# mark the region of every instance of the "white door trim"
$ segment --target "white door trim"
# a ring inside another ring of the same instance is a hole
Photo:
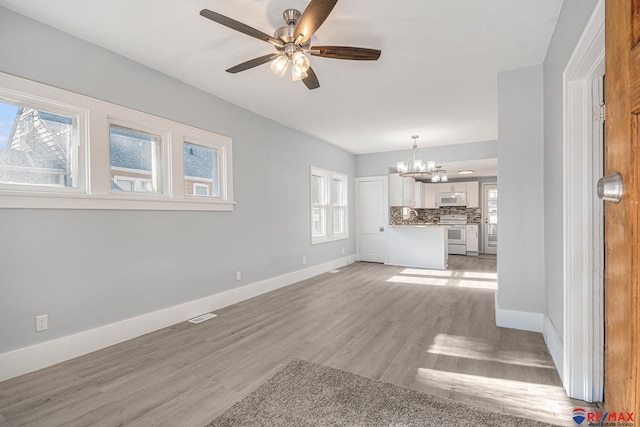
[[[604,74],[604,0],[600,0],[595,9],[565,69],[563,76],[563,97],[564,101],[563,134],[563,290],[564,300],[563,355],[553,355],[555,360],[562,360],[562,365],[558,367],[565,389],[570,397],[591,402],[603,400],[603,373],[598,369],[604,356],[602,337],[596,333],[604,321],[602,316],[594,316],[594,308],[602,303],[601,293],[594,289],[594,268],[598,268],[593,248],[594,234],[593,196],[595,179],[599,178],[594,172],[592,80]]]
[[[488,226],[487,219],[488,219],[486,207],[487,203],[486,198],[486,185],[496,185],[497,188],[497,182],[482,182],[481,185],[481,191],[482,199],[481,203],[482,209],[481,219],[482,223],[481,225],[482,231],[482,236],[480,248],[480,252],[486,253],[486,250],[488,242],[487,232]]]
[[[389,185],[388,184],[389,179],[388,176],[374,176],[370,177],[355,177],[356,223],[356,253],[357,261],[360,261],[362,232],[359,224],[360,206],[358,206],[358,202],[360,199],[360,183],[363,182],[378,181],[382,180],[384,188],[384,198],[387,203],[384,204],[386,208],[383,214],[383,217],[385,230],[387,230],[389,226],[389,217],[388,194]],[[384,236],[385,254],[385,263],[388,254],[386,248],[388,247],[387,238],[388,233],[385,232]]]

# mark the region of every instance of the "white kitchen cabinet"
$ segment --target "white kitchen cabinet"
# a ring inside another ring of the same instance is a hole
[[[480,208],[479,193],[479,182],[475,181],[466,182],[467,190],[467,207],[472,208]]]
[[[408,177],[403,177],[398,174],[389,174],[389,206],[398,206],[415,207],[415,179]]]
[[[467,224],[466,229],[466,250],[467,256],[478,256],[479,240],[479,231],[478,233],[479,228],[478,224]]]
[[[467,182],[447,182],[445,183],[440,183],[436,184],[438,189],[438,193],[452,193],[467,192]]]
[[[432,184],[424,183],[422,186],[422,204],[423,208],[430,209],[437,209],[437,192],[438,194],[437,188],[437,184]]]
[[[453,182],[452,185],[452,192],[456,193],[461,192],[466,192],[468,191],[467,186],[467,182]]]
[[[415,203],[414,207],[417,208],[424,208],[423,203],[423,188],[424,184],[421,182],[416,181],[414,185],[414,197]]]
[[[438,193],[456,193],[465,192],[467,195],[467,207],[472,208],[480,208],[479,193],[479,182],[475,181],[463,182],[429,183],[417,182],[412,178],[406,177],[401,177],[400,174],[389,174],[389,206],[400,206],[429,209],[438,209]]]

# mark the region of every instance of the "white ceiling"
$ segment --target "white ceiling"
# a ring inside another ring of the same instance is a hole
[[[438,162],[438,166],[440,166],[447,171],[448,180],[466,180],[474,178],[496,176],[497,174],[498,161],[495,159],[487,159],[463,161],[447,162]],[[466,171],[472,171],[472,173],[466,174],[459,174],[460,171]]]
[[[1,5],[120,54],[259,114],[345,149],[355,154],[410,149],[411,135],[419,134],[420,147],[464,143],[497,139],[497,72],[542,63],[562,4],[562,0],[404,0],[400,1],[360,0],[340,0],[328,18],[312,39],[312,45],[341,45],[381,49],[379,61],[350,61],[310,57],[322,87],[310,92],[302,83],[276,77],[266,64],[238,74],[225,73],[225,69],[245,61],[275,51],[271,45],[215,23],[198,15],[201,9],[207,8],[247,24],[268,34],[283,24],[281,13],[286,8],[305,9],[309,0],[120,0],[98,1],[76,0],[0,0]]]

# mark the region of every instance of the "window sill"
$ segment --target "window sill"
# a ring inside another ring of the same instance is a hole
[[[327,238],[328,237],[320,238],[312,238],[311,245],[318,244],[333,242],[341,240],[345,240],[349,238],[349,236],[347,235],[340,235],[342,236]]]
[[[0,208],[21,209],[66,209],[89,210],[146,210],[169,211],[233,211],[234,201],[200,200],[193,198],[182,200],[133,198],[121,196],[111,196],[107,197],[101,196],[46,194],[2,194],[0,198]]]

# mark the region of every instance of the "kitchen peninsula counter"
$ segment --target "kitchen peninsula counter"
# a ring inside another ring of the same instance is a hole
[[[447,227],[436,224],[411,224],[407,225],[393,225],[389,226],[388,241],[389,247],[387,264],[419,268],[438,269],[443,270],[447,268],[448,253],[447,234]]]

